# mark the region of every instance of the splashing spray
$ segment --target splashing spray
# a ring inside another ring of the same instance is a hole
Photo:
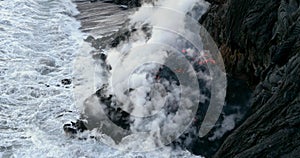
[[[127,40],[122,42],[115,48],[113,48],[106,52],[107,56],[106,64],[111,66],[105,88],[99,91],[87,99],[83,107],[83,115],[87,122],[87,127],[91,129],[99,127],[100,131],[108,135],[119,142],[108,144],[121,150],[147,151],[155,149],[169,144],[185,132],[194,121],[200,106],[208,102],[209,106],[201,126],[197,131],[201,137],[207,134],[214,125],[220,114],[224,103],[226,84],[225,70],[221,56],[215,44],[205,29],[198,23],[198,19],[204,14],[208,7],[208,3],[197,0],[178,0],[175,2],[172,0],[162,0],[149,3],[144,3],[135,14],[130,17],[130,22],[128,28],[133,28],[130,36]],[[112,116],[105,116],[112,111],[120,111]],[[92,79],[96,82],[97,78]],[[208,89],[209,93],[205,93]]]

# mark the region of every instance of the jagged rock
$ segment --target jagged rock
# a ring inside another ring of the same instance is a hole
[[[227,71],[229,73],[237,77],[243,78],[248,80],[250,84],[254,86],[258,84],[263,70],[267,68],[270,63],[285,63],[292,55],[290,49],[294,49],[297,37],[297,31],[299,35],[299,23],[297,19],[299,16],[299,10],[298,8],[299,2],[295,1],[285,2],[287,1],[258,1],[248,0],[242,1],[238,0],[228,1],[222,1],[212,0],[212,5],[210,9],[200,21],[211,34],[218,44],[224,59]],[[273,51],[269,52],[272,47]]]
[[[247,81],[255,90],[251,100],[251,109],[246,120],[226,139],[214,157],[284,157],[300,157],[299,127],[300,119],[299,99],[300,101],[299,71],[300,55],[299,57],[300,46],[299,42],[300,36],[300,11],[299,7],[300,3],[298,0],[283,0],[279,1],[253,0],[244,0],[218,1],[214,0],[209,12],[199,21],[206,27],[220,47],[228,73],[236,77],[239,77]]]
[[[300,53],[291,58],[289,62],[284,66],[280,68],[276,68],[271,74],[273,75],[282,73],[281,81],[271,86],[272,89],[267,88],[262,84],[270,82],[267,79],[258,85],[258,87],[254,93],[251,114],[247,120],[227,138],[218,152],[215,157],[277,157],[284,155],[289,156],[287,155],[297,152],[299,157],[300,152],[299,148],[300,144],[300,131],[299,127],[300,123],[300,87],[299,83],[300,77],[299,78],[300,68]]]

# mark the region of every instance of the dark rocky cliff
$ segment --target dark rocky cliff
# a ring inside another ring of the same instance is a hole
[[[300,79],[300,15],[300,0],[283,0],[279,1],[259,0],[210,0],[212,4],[209,11],[200,21],[211,34],[219,46],[225,62],[227,73],[230,75],[247,81],[254,91],[251,101],[251,109],[246,120],[231,134],[230,134],[213,157],[300,157],[300,107],[300,87],[299,83]]]

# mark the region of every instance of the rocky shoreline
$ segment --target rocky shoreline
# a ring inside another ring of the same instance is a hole
[[[195,154],[199,154],[208,157],[295,157],[299,156],[300,151],[300,130],[298,127],[300,123],[300,103],[299,69],[300,63],[300,17],[299,1],[285,1],[245,0],[247,1],[235,0],[230,1],[224,0],[209,0],[211,5],[209,10],[199,21],[208,31],[217,43],[223,57],[228,75],[229,82],[226,99],[229,106],[226,107],[218,123],[220,124],[236,107],[233,105],[239,105],[244,116],[235,122],[235,127],[221,137],[213,141],[209,139],[219,129],[216,127],[204,138],[195,138],[192,144],[182,146]],[[93,47],[99,50],[106,48],[107,44],[111,47],[115,47],[122,41],[127,40],[133,30],[131,29],[123,28],[115,31],[107,36],[98,38],[97,37],[89,36],[86,41],[91,43]],[[118,4],[126,5],[132,7],[139,6],[137,1],[132,2],[130,1],[108,1]],[[128,2],[136,4],[135,6],[130,6]],[[236,96],[245,97],[240,99]],[[126,23],[125,21],[120,26]]]

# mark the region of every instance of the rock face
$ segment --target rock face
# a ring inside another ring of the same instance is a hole
[[[94,2],[92,3],[88,1],[78,1],[77,3],[76,1],[77,7],[77,8],[80,12],[80,14],[76,16],[76,20],[77,19],[81,21],[81,30],[86,33],[90,35],[90,37],[86,40],[89,40],[96,49],[98,49],[102,46],[100,44],[103,38],[111,38],[112,35],[116,32],[123,27],[124,23],[127,21],[132,9],[126,9],[128,10],[121,9],[123,8],[118,5],[113,4],[109,3],[100,2]]]
[[[249,85],[255,89],[251,100],[251,109],[246,120],[231,134],[227,138],[214,156],[215,157],[300,157],[300,107],[300,87],[299,83],[300,65],[300,0],[283,0],[279,1],[257,0],[232,0],[228,1],[224,0],[211,0],[212,5],[209,11],[200,21],[211,34],[219,46],[225,62],[227,73],[233,76],[247,81]]]
[[[236,157],[276,157],[284,155],[291,157],[297,157],[290,155],[300,154],[300,140],[299,142],[300,134],[299,126],[300,120],[299,116],[300,98],[299,92],[300,54],[297,54],[289,60],[289,62],[284,66],[280,68],[275,68],[267,77],[267,78],[258,85],[254,93],[252,108],[252,112],[247,120],[227,138],[215,156],[216,157],[230,157],[234,155]],[[276,78],[278,82],[269,83]]]
[[[114,0],[112,1],[116,4],[127,5],[130,7],[139,7],[141,4],[141,0]]]

